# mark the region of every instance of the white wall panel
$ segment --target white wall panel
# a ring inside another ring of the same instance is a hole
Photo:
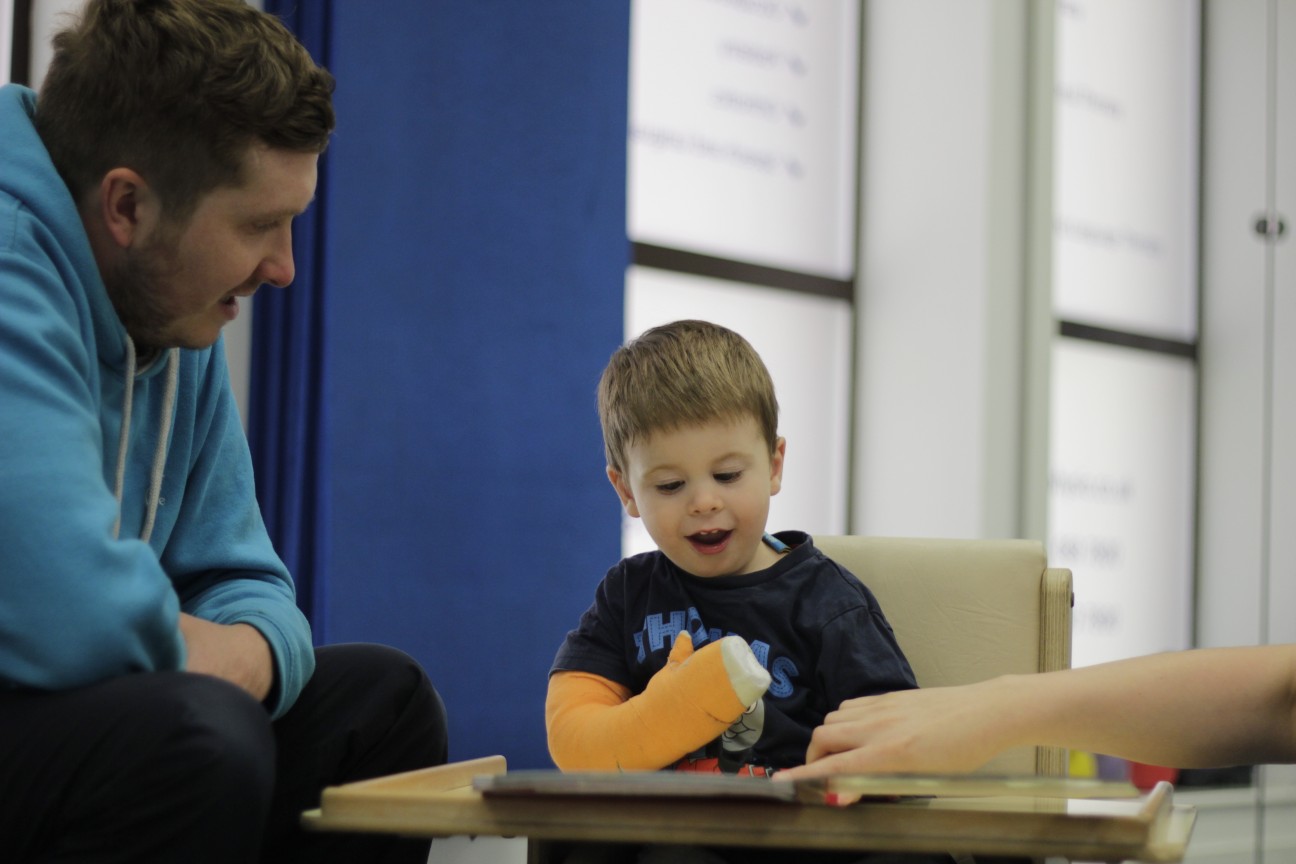
[[[1055,314],[1061,319],[1188,341],[1197,336],[1196,270],[1199,26],[1196,5],[1178,0],[1072,0],[1057,5],[1057,51],[1054,282]]]
[[[1024,3],[887,0],[868,4],[865,22],[860,273],[857,294],[858,335],[856,464],[852,520],[855,533],[956,537],[1017,536],[1022,414],[1026,151],[1027,25]]]
[[[1051,457],[1049,562],[1054,566],[1072,568],[1074,578],[1073,665],[1080,666],[1131,656],[1190,647],[1196,444],[1196,366],[1190,359],[1074,339],[1060,339],[1055,342],[1052,365],[1054,401],[1051,422]]]
[[[797,3],[700,3],[687,0],[639,0],[632,4],[628,210],[628,233],[634,241],[848,280],[853,275],[859,4],[840,0],[801,0]]]

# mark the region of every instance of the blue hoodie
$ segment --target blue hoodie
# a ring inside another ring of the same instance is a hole
[[[269,540],[256,502],[249,451],[229,385],[222,341],[205,350],[174,350],[137,369],[133,349],[109,299],[73,200],[32,125],[36,96],[25,87],[0,86],[0,456],[0,686],[68,689],[132,672],[185,669],[185,644],[177,627],[180,610],[220,624],[248,623],[265,635],[274,656],[276,683],[267,704],[274,717],[288,710],[313,671],[314,657],[308,623],[295,605],[293,581]]]

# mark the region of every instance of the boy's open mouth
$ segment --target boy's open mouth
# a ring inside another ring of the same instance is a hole
[[[723,549],[732,533],[732,530],[716,530],[696,533],[688,536],[689,542],[700,552],[705,554],[718,552]]]

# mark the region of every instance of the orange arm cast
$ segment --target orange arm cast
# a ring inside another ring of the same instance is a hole
[[[676,639],[666,666],[654,675],[643,692],[632,697],[628,688],[597,675],[573,671],[557,672],[550,677],[546,705],[546,723],[550,753],[555,764],[563,771],[619,771],[656,770],[667,766],[722,734],[746,709],[731,684],[718,641],[693,654],[691,638],[683,632]]]

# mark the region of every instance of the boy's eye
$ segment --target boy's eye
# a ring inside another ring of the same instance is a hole
[[[725,484],[733,483],[739,480],[742,475],[742,471],[733,471],[729,472],[720,472],[713,475],[715,480],[720,483]]]
[[[664,483],[656,484],[655,488],[659,493],[667,494],[675,492],[683,487],[683,481],[672,481]]]

